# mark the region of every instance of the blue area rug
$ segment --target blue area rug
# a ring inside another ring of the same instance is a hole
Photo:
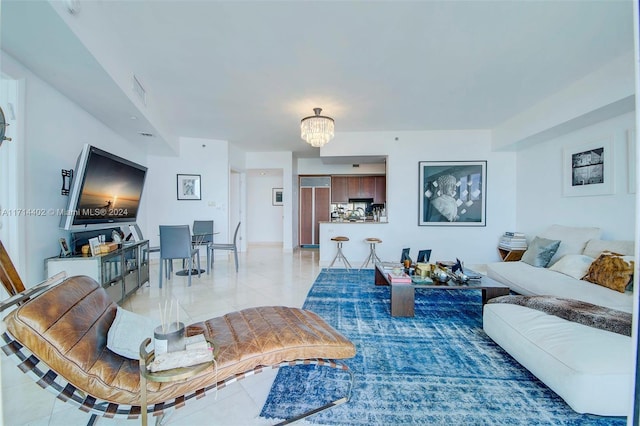
[[[309,423],[334,425],[409,425],[413,424],[452,425],[625,425],[627,419],[576,414],[564,401],[522,367],[488,337],[482,330],[481,295],[480,290],[417,290],[414,318],[391,318],[389,287],[374,286],[373,271],[322,270],[309,293],[303,307],[317,313],[356,344],[357,356],[346,361],[356,376],[351,401],[306,418]],[[271,420],[289,418],[344,396],[348,387],[348,373],[330,368],[309,366],[281,367],[260,416]]]

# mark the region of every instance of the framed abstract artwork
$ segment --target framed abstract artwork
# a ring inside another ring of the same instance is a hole
[[[183,174],[177,174],[177,200],[201,200],[201,175]]]
[[[419,163],[419,226],[486,226],[486,177],[487,161],[424,161]]]
[[[612,194],[614,190],[614,183],[613,166],[614,160],[612,139],[608,137],[591,142],[573,145],[563,148],[563,193],[564,197],[575,196],[588,196]]]

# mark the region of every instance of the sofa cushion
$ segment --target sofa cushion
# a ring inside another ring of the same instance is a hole
[[[556,252],[561,242],[560,240],[552,240],[539,237],[535,237],[524,254],[521,259],[522,261],[535,267],[540,267],[545,268],[549,263]]]
[[[550,270],[558,272],[579,280],[583,278],[587,273],[591,264],[595,259],[586,255],[574,254],[570,254],[564,256],[549,268]]]
[[[598,258],[593,261],[583,279],[598,285],[606,287],[619,292],[624,293],[627,286],[633,277],[634,267],[633,256],[623,256],[619,254],[606,251],[601,254]]]
[[[577,412],[611,416],[625,416],[628,412],[632,394],[633,374],[632,369],[634,364],[631,338],[629,337],[571,322],[527,307],[505,304],[486,304],[483,311],[483,329],[495,342],[560,396]]]
[[[553,240],[560,240],[561,242],[559,247],[549,264],[550,266],[567,254],[582,254],[587,242],[592,239],[599,239],[601,234],[601,229],[596,227],[572,227],[560,225],[552,225],[537,235],[541,237]]]
[[[587,243],[584,249],[583,254],[591,257],[595,259],[604,251],[608,251],[621,254],[627,256],[634,256],[635,245],[633,240],[610,240],[590,239]]]
[[[566,298],[570,298],[626,312],[633,312],[633,293],[629,291],[622,293],[559,273],[547,268],[537,268],[523,262],[497,262],[487,264],[487,276],[506,285],[515,292],[525,295],[551,295]]]

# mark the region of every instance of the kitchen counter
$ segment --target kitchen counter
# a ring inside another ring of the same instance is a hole
[[[319,265],[322,267],[327,267],[333,259],[336,253],[336,243],[330,239],[336,236],[345,236],[349,238],[349,242],[344,242],[342,248],[343,253],[351,264],[353,268],[358,269],[367,258],[370,250],[369,243],[365,242],[365,238],[375,237],[380,239],[384,242],[376,246],[376,251],[381,260],[393,260],[400,257],[400,249],[384,244],[385,240],[391,242],[392,226],[380,226],[378,225],[390,225],[386,222],[362,221],[358,222],[320,222],[319,249]],[[367,267],[372,268],[371,264]]]

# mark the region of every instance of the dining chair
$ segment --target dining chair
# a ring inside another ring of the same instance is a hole
[[[236,272],[238,272],[238,263],[237,242],[237,238],[241,222],[239,222],[236,227],[233,239],[233,243],[212,243],[208,245],[208,248],[211,252],[211,262],[212,266],[215,258],[214,254],[214,250],[222,250],[233,251],[234,253]]]
[[[166,268],[166,274],[167,280],[171,278],[171,273],[173,269],[173,259],[179,259],[186,260],[188,271],[186,275],[188,275],[188,286],[191,286],[191,278],[193,271],[193,262],[194,256],[197,260],[197,268],[198,276],[200,276],[200,268],[199,249],[192,246],[192,240],[189,225],[160,225],[160,254],[159,277],[159,287],[162,288],[163,269]]]
[[[195,247],[202,246],[200,245],[206,246],[207,264],[206,271],[209,275],[210,265],[210,256],[211,252],[208,246],[214,242],[214,220],[194,220],[193,225],[192,245]]]

